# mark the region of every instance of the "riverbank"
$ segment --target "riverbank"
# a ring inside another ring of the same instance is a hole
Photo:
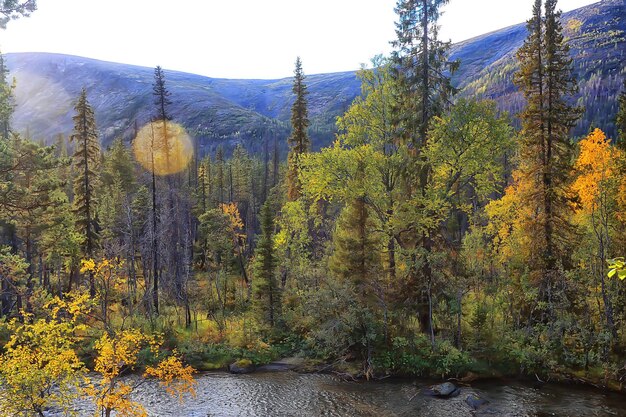
[[[224,357],[220,364],[210,363],[209,369],[203,369],[201,364],[195,364],[198,371],[221,371],[239,374],[249,373],[282,372],[290,371],[301,374],[325,374],[334,376],[345,381],[362,381],[371,380],[376,381],[388,379],[401,380],[413,380],[417,378],[425,379],[433,382],[440,381],[451,381],[462,386],[474,383],[494,381],[516,381],[535,386],[539,388],[544,385],[554,383],[566,386],[585,386],[626,395],[626,387],[623,382],[615,378],[608,377],[606,372],[601,369],[593,368],[587,371],[581,370],[565,370],[561,372],[547,372],[543,374],[531,373],[517,373],[502,371],[507,367],[501,366],[487,367],[483,364],[459,374],[442,376],[429,374],[416,375],[409,372],[385,370],[379,371],[369,375],[365,375],[361,362],[346,360],[326,361],[319,359],[290,356],[279,358],[262,361],[246,359],[255,355],[243,353],[244,359],[239,359]]]

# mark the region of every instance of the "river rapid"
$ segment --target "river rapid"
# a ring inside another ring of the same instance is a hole
[[[417,392],[431,384],[427,381],[415,382],[408,380],[386,380],[374,382],[345,382],[330,375],[314,374],[301,374],[290,372],[260,372],[244,375],[235,375],[224,373],[205,373],[197,376],[196,397],[186,396],[182,403],[166,394],[157,382],[149,381],[138,388],[135,396],[145,407],[150,417],[288,417],[324,417],[365,416],[369,417],[416,416],[451,417],[474,416],[537,416],[581,417],[602,416],[626,416],[626,396],[602,391],[587,387],[546,384],[539,388],[519,381],[488,381],[475,383],[470,387],[461,387],[461,394],[455,398],[441,399],[426,396]],[[475,412],[464,400],[471,394],[476,394],[490,402]],[[80,416],[93,416],[93,405],[84,399],[76,404]]]

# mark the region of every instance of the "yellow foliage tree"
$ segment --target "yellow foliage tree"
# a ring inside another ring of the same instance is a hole
[[[123,373],[136,369],[139,352],[145,349],[150,349],[151,353],[159,359],[162,342],[158,336],[147,336],[135,329],[121,331],[118,335],[105,334],[96,342],[95,346],[98,356],[95,361],[94,370],[100,377],[95,384],[87,387],[84,391],[94,399],[97,408],[96,415],[111,416],[114,410],[117,417],[146,417],[147,413],[141,404],[131,399],[132,392],[145,382],[147,377],[156,377],[171,395],[177,394],[181,400],[184,393],[195,395],[193,374],[194,369],[183,364],[180,357],[176,354],[160,359],[157,365],[147,367],[143,379],[122,378]]]
[[[80,272],[83,273],[89,272],[93,278],[100,309],[100,317],[97,318],[101,320],[107,329],[110,325],[110,311],[115,301],[121,301],[122,295],[130,293],[128,278],[125,274],[124,265],[124,261],[117,259],[108,259],[104,258],[96,262],[92,259],[82,260]]]
[[[32,314],[23,313],[24,324],[14,319],[7,326],[12,335],[4,348],[4,352],[0,357],[0,416],[44,416],[44,410],[53,407],[61,408],[66,415],[74,415],[71,404],[78,394],[78,385],[83,381],[85,370],[74,349],[76,333],[85,327],[78,320],[86,310],[89,297],[85,295],[75,295],[63,300],[56,298],[43,305],[48,316],[35,319]]]
[[[238,261],[240,265],[241,271],[245,284],[248,289],[248,297],[250,297],[250,292],[251,288],[249,279],[247,273],[247,268],[245,264],[243,253],[246,244],[245,241],[246,236],[243,232],[244,228],[244,223],[241,218],[237,205],[234,203],[230,203],[221,205],[222,212],[226,215],[229,220],[229,231],[231,235]]]
[[[586,251],[580,251],[580,264],[589,270],[590,274],[595,276],[591,289],[600,293],[602,297],[606,329],[612,335],[614,340],[618,338],[614,309],[615,292],[605,281],[608,257],[614,256],[614,249],[621,246],[618,241],[623,230],[623,223],[619,223],[620,199],[620,176],[619,163],[623,157],[622,152],[617,148],[611,146],[610,141],[600,129],[596,129],[579,143],[579,154],[574,166],[577,175],[573,185],[573,190],[577,193],[580,203],[575,217],[581,232],[585,233]]]
[[[574,166],[578,174],[573,186],[579,197],[583,211],[589,213],[597,209],[601,202],[600,200],[606,190],[608,183],[616,175],[615,162],[620,158],[621,154],[620,150],[612,146],[603,131],[599,129],[595,129],[592,133],[580,142],[580,152]]]

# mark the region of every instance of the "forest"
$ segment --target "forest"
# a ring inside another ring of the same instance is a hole
[[[199,155],[193,140],[167,110],[177,98],[168,90],[166,70],[154,69],[152,122],[137,128],[130,147],[119,139],[103,150],[87,90],[75,98],[74,133],[69,137],[58,136],[50,147],[11,128],[15,85],[0,58],[0,384],[0,415],[42,415],[51,405],[70,411],[76,394],[93,398],[103,415],[146,415],[131,395],[136,386],[123,377],[130,371],[157,378],[172,395],[194,392],[193,372],[258,365],[291,355],[306,358],[308,371],[324,369],[352,379],[375,379],[393,375],[445,378],[515,376],[585,382],[621,391],[626,372],[626,290],[624,260],[626,241],[626,81],[618,99],[617,138],[607,138],[600,126],[590,126],[583,137],[570,136],[583,111],[571,99],[577,86],[556,0],[535,0],[525,42],[516,55],[519,67],[513,78],[525,101],[518,123],[488,100],[456,97],[450,79],[460,63],[448,60],[449,44],[436,36],[440,9],[447,1],[398,0],[394,53],[376,57],[358,72],[362,93],[336,122],[338,133],[331,147],[310,151],[307,81],[300,57],[295,61],[289,156],[281,161],[277,140],[263,139],[263,151],[254,155],[238,145],[230,155],[220,148],[213,154]]]

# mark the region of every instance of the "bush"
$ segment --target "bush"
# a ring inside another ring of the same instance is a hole
[[[223,369],[227,367],[239,354],[234,349],[222,344],[207,344],[192,340],[183,342],[180,346],[179,349],[185,361],[196,369],[201,371]]]
[[[417,376],[457,376],[470,370],[475,363],[468,354],[457,349],[447,340],[439,341],[433,351],[429,339],[424,335],[418,335],[412,340],[402,337],[392,337],[392,348],[385,351],[376,357],[375,365],[379,370],[390,371],[401,374]]]
[[[433,373],[442,377],[449,376],[458,376],[469,371],[474,362],[468,354],[459,350],[448,341],[445,340],[438,343],[431,355],[431,370]]]

